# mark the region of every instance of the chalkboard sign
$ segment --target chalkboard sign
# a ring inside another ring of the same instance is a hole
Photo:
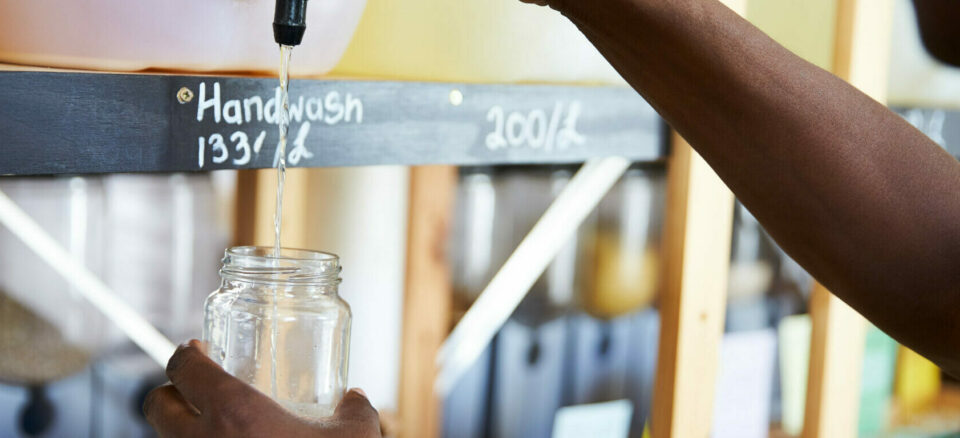
[[[493,85],[331,80],[292,80],[290,101],[291,123],[286,163],[293,167],[313,167],[400,164],[448,164],[465,165],[580,162],[592,157],[619,155],[635,161],[654,161],[666,156],[664,125],[649,105],[629,88],[526,85]],[[0,174],[32,174],[193,171],[273,167],[278,159],[276,118],[279,95],[277,79],[264,78],[29,72],[4,72],[0,74]]]

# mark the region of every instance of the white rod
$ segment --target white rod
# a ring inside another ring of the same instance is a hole
[[[630,162],[622,157],[591,159],[585,163],[518,246],[458,324],[440,349],[437,359],[439,371],[434,390],[441,396],[446,396],[460,378],[480,356],[488,344],[520,303],[526,294],[604,196],[626,171]]]
[[[175,350],[175,345],[162,334],[135,310],[118,298],[116,294],[95,275],[75,259],[6,195],[0,190],[0,222],[6,227],[49,265],[69,282],[94,306],[118,327],[137,345],[160,365],[164,366]]]

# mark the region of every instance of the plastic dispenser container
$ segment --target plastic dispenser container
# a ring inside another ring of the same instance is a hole
[[[223,195],[210,174],[196,173],[192,174],[116,174],[103,177],[105,211],[103,245],[107,263],[103,278],[123,300],[132,306],[170,339],[180,341],[201,336],[202,309],[198,304],[219,284],[217,259],[230,240],[226,231],[230,225],[219,213],[223,208]],[[113,346],[129,345],[128,338],[110,324],[107,336]]]
[[[636,167],[631,169],[600,203],[595,226],[586,247],[592,251],[591,265],[577,300],[582,311],[570,318],[571,337],[573,344],[571,355],[572,367],[571,403],[582,404],[628,399],[633,403],[633,432],[639,437],[648,414],[656,361],[659,320],[656,311],[651,308],[657,294],[659,282],[659,246],[664,206],[664,171],[654,167]]]
[[[663,170],[634,168],[629,170],[625,176],[600,203],[594,245],[595,256],[592,287],[584,290],[579,299],[580,303],[586,312],[596,317],[606,319],[615,318],[651,306],[655,300],[659,282],[660,264],[659,251],[665,195],[665,179]]]
[[[489,168],[462,168],[457,191],[456,219],[454,223],[452,239],[454,299],[455,319],[460,317],[470,306],[492,277],[494,269],[500,266],[508,254],[502,254],[513,241],[496,238],[497,223],[502,225],[505,214],[496,208],[497,194],[494,186],[495,172]],[[471,366],[444,400],[442,436],[452,438],[481,438],[485,437],[488,412],[488,399],[490,394],[492,346],[488,346],[483,353]]]
[[[498,196],[496,203],[498,210],[496,238],[510,242],[506,248],[496,247],[497,258],[494,267],[499,268],[513,250],[532,228],[570,180],[575,168],[562,166],[554,167],[524,167],[502,168],[495,183]],[[583,232],[578,232],[565,245],[533,286],[511,317],[528,326],[535,326],[568,315],[574,303],[579,287],[583,280]],[[596,217],[590,216],[580,229],[586,229],[594,223]]]
[[[291,411],[306,418],[317,419],[331,415],[346,391],[351,320],[350,308],[338,295],[340,264],[337,255],[303,250],[283,249],[279,258],[273,256],[273,248],[237,247],[226,250],[221,271],[221,287],[208,297],[205,308],[203,340],[207,343],[209,356],[230,373],[267,394]]]
[[[568,403],[570,383],[569,313],[577,287],[580,247],[580,239],[575,236],[567,243],[537,282],[497,336],[494,355],[490,431],[491,436],[507,438],[516,437],[550,437],[557,409]],[[497,205],[501,212],[497,219],[503,220],[503,232],[494,232],[498,239],[507,239],[515,246],[526,234],[568,182],[572,174],[567,168],[520,167],[501,170],[496,180]]]
[[[559,13],[550,9],[522,3],[517,0],[369,0],[368,6],[355,37],[342,61],[333,72],[339,75],[434,81],[494,82],[529,82],[622,84],[623,80],[573,24]]]
[[[271,25],[275,4],[267,0],[174,0],[152,1],[104,0],[79,1],[68,0],[0,0],[0,62],[41,66],[98,70],[133,71],[149,69],[191,71],[239,71],[276,72],[279,67],[279,56]],[[296,76],[325,74],[336,64],[348,45],[365,5],[365,0],[325,0],[311,3],[306,20],[309,25],[300,48],[295,51],[291,74]]]
[[[224,247],[226,236],[216,214],[218,201],[210,175],[130,175],[4,178],[0,188],[75,258],[103,280],[124,300],[172,340],[200,336],[201,308],[197,305],[217,283],[214,265],[206,266]],[[161,383],[162,369],[132,346],[127,338],[81,297],[70,281],[59,274],[4,227],[0,227],[0,336],[0,409],[0,436],[18,431],[26,436],[141,436],[148,430],[140,412],[144,393]]]
[[[38,385],[65,378],[84,369],[92,357],[107,345],[104,341],[105,321],[80,295],[76,289],[5,227],[0,226],[0,345],[4,352],[0,365],[0,382],[28,385]],[[104,231],[104,191],[101,179],[94,177],[44,178],[8,178],[0,181],[0,188],[78,261],[97,274],[102,274],[103,266],[100,242]]]
[[[780,262],[780,255],[776,246],[750,212],[741,204],[737,203],[735,215],[730,267],[726,324],[727,331],[734,332],[764,329],[772,326],[770,307],[772,300],[768,297],[773,291]]]

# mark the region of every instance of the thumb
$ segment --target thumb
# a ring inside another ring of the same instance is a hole
[[[376,432],[378,437],[380,432],[379,419],[379,414],[369,401],[362,390],[355,388],[347,392],[336,409],[334,416],[337,421],[341,423],[350,423]]]

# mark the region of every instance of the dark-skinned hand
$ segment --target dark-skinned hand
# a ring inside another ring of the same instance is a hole
[[[355,389],[347,392],[332,417],[321,421],[309,421],[290,413],[263,393],[230,375],[204,354],[201,342],[194,340],[179,347],[168,363],[166,372],[171,383],[157,388],[147,395],[143,408],[147,420],[160,436],[166,438],[214,437],[373,438],[381,438],[378,414],[361,391]]]

